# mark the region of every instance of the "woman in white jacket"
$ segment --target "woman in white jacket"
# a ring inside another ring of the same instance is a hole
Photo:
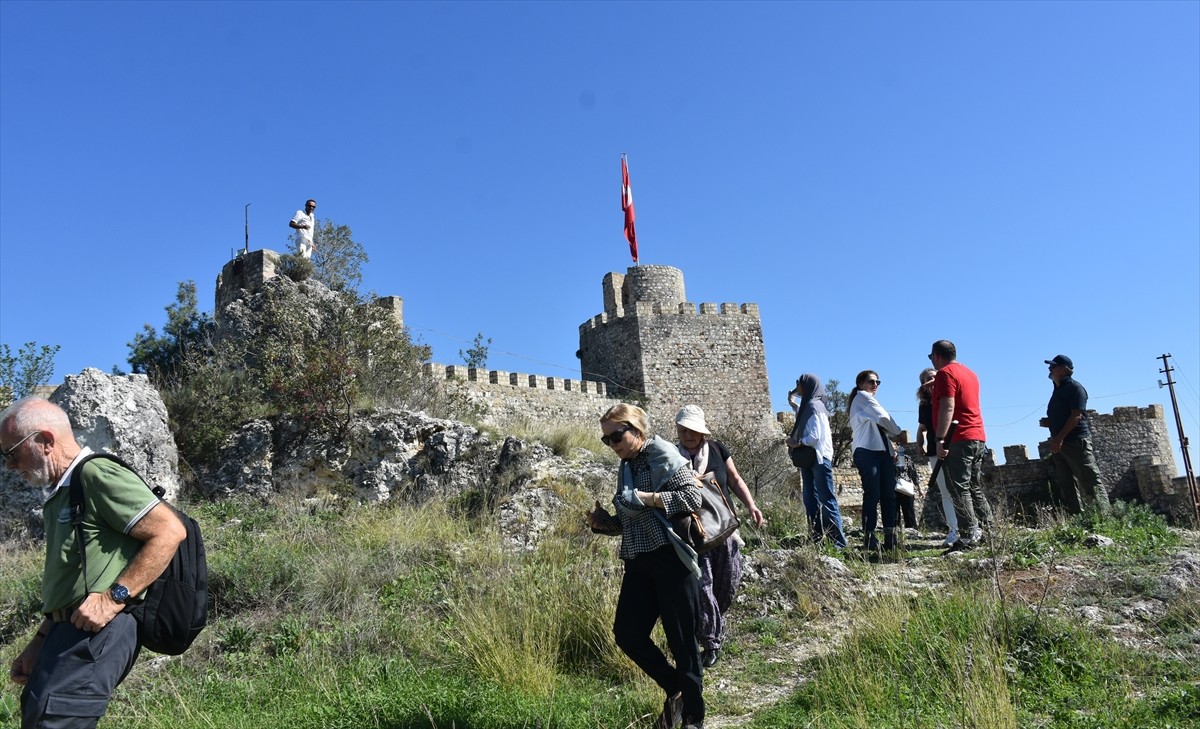
[[[861,477],[863,489],[862,525],[864,536],[864,547],[869,550],[879,549],[876,531],[878,512],[882,506],[884,538],[884,550],[896,549],[896,472],[893,457],[894,451],[890,440],[900,434],[901,428],[878,402],[875,396],[881,381],[875,371],[866,370],[857,374],[855,387],[849,395],[848,412],[852,436],[853,459]]]

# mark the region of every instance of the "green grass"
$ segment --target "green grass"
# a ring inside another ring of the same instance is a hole
[[[660,691],[617,650],[610,633],[621,573],[616,540],[591,536],[581,524],[598,484],[546,484],[568,503],[553,532],[532,553],[507,550],[485,509],[466,518],[451,503],[361,505],[347,499],[229,500],[188,506],[202,524],[209,550],[213,605],[211,624],[188,654],[164,660],[147,653],[118,692],[101,727],[184,729],[240,727],[339,728],[647,727],[659,709]],[[747,718],[752,727],[1093,727],[1188,726],[1199,706],[1200,611],[1193,591],[1173,597],[1148,629],[1161,638],[1162,650],[1137,651],[1082,626],[1053,596],[1041,611],[1012,598],[1001,603],[994,574],[957,560],[944,561],[949,587],[911,599],[890,597],[843,599],[814,546],[787,544],[804,515],[797,501],[781,498],[769,507],[768,529],[753,533],[749,549],[786,549],[771,583],[747,582],[707,698],[714,712]],[[999,541],[1031,566],[1069,558],[1112,570],[1088,593],[1070,599],[1096,604],[1155,593],[1163,556],[1178,548],[1181,538],[1145,509],[1121,507],[1103,524],[1068,518],[1037,532],[1010,531]],[[11,662],[36,624],[40,546],[25,543],[0,550],[0,660]],[[792,695],[764,707],[754,700],[760,689],[793,680],[797,673],[807,678]],[[799,666],[788,656],[797,643],[826,643],[829,653]],[[0,723],[13,723],[18,688],[8,683],[0,693]],[[847,558],[846,565],[861,580],[897,566]],[[1116,547],[1089,551],[1080,542],[1093,530],[1115,538]],[[850,614],[848,636],[830,629],[829,614]]]
[[[1096,635],[1067,619],[1038,617],[1029,609],[1008,610],[1009,631],[1004,630],[1002,608],[987,592],[959,591],[946,595],[925,595],[917,599],[880,598],[864,604],[855,615],[853,632],[837,652],[813,661],[814,677],[786,701],[756,715],[751,727],[809,726],[814,727],[938,726],[1098,728],[1102,727],[1195,726],[1200,713],[1200,687],[1196,682],[1197,661],[1137,652]]]

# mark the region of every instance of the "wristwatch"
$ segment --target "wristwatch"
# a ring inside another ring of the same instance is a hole
[[[117,603],[123,604],[128,600],[130,593],[127,587],[119,583],[115,583],[109,590],[109,594],[112,600]]]

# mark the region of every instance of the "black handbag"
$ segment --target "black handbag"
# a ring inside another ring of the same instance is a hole
[[[816,465],[817,457],[816,449],[811,446],[805,445],[801,445],[790,449],[789,454],[793,465],[799,468],[811,468]]]
[[[697,554],[703,554],[724,544],[740,526],[740,521],[719,483],[710,473],[695,478],[695,486],[701,491],[702,503],[696,511],[673,515],[670,519],[674,531],[681,539],[695,550]]]

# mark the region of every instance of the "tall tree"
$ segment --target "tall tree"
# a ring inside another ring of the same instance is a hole
[[[198,311],[195,281],[188,280],[179,283],[175,303],[166,306],[167,321],[160,336],[156,328],[147,323],[143,325],[143,331],[135,335],[133,340],[127,344],[129,351],[128,361],[134,373],[147,374],[155,384],[159,384],[175,370],[181,360],[191,349],[205,346],[214,326],[210,315]]]

